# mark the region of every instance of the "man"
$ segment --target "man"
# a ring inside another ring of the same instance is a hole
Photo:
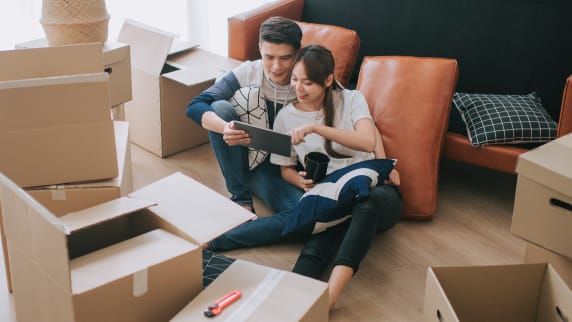
[[[296,96],[290,86],[291,64],[301,44],[302,32],[298,24],[289,19],[281,17],[271,17],[262,23],[259,33],[259,48],[261,55],[261,60],[244,62],[191,101],[187,109],[187,116],[209,131],[209,138],[233,201],[249,210],[254,212],[252,196],[256,195],[273,210],[278,212],[291,208],[297,203],[303,192],[288,183],[281,178],[279,166],[271,164],[268,158],[252,170],[249,169],[248,148],[240,145],[251,142],[246,131],[234,129],[231,122],[240,118],[228,101],[239,89],[248,86],[258,86],[265,97],[269,124],[272,128],[273,121],[279,109],[295,100]]]

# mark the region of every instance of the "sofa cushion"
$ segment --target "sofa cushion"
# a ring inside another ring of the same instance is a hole
[[[378,56],[376,57],[365,57],[361,65],[357,88],[365,97],[376,125],[380,132],[387,157],[399,159],[396,168],[400,176],[400,190],[403,196],[404,207],[402,218],[431,219],[436,210],[438,188],[437,184],[439,163],[453,94],[458,74],[457,62],[453,59],[420,57],[390,56]]]
[[[556,137],[557,124],[543,107],[539,96],[534,92],[527,95],[470,94],[466,93],[454,93],[453,104],[459,111],[466,125],[467,133],[473,147],[490,144],[506,144],[540,142],[548,142]]]

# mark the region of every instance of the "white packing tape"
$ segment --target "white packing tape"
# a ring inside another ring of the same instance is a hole
[[[138,297],[142,296],[147,293],[148,289],[148,269],[146,268],[133,274],[133,296]]]
[[[65,190],[62,186],[56,186],[58,185],[54,186],[50,186],[50,188],[52,200],[57,201],[63,201],[67,200],[67,198]]]
[[[280,270],[272,269],[265,277],[249,297],[242,301],[240,301],[240,307],[226,318],[225,322],[241,322],[248,321],[250,317],[262,303],[278,285],[286,272]]]

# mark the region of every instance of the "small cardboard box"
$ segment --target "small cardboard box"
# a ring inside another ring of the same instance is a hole
[[[120,197],[132,192],[132,181],[130,148],[128,138],[129,126],[127,122],[114,122],[115,136],[119,175],[115,178],[108,180],[86,183],[57,185],[53,186],[35,187],[24,189],[34,198],[56,216],[62,216],[70,212],[74,212],[100,204]],[[4,257],[4,261],[6,266],[6,273],[9,291],[12,292],[12,288],[9,264],[9,258],[7,252],[6,240],[2,223],[2,213],[0,208],[0,232],[2,237]]]
[[[550,263],[569,287],[572,288],[572,259],[558,254],[542,247],[531,243],[527,243],[525,254],[524,263]]]
[[[465,322],[476,321],[499,322],[562,322],[572,317],[572,291],[549,264],[529,264],[490,266],[449,267],[434,267],[428,269],[423,314],[423,321],[448,322],[460,321]]]
[[[201,250],[197,245],[205,242],[245,221],[253,218],[253,214],[199,183],[179,173],[175,173],[122,198],[60,217],[53,214],[6,177],[0,174],[0,191],[11,266],[13,274],[14,298],[18,321],[150,321],[165,321],[171,318],[202,290],[202,269]]]
[[[117,177],[117,164],[113,128],[109,107],[108,76],[102,71],[101,43],[88,45],[33,49],[24,49],[0,52],[0,67],[4,81],[0,81],[0,149],[0,170],[22,187],[27,187],[106,179]],[[82,64],[73,59],[78,55],[84,55],[86,62]],[[69,65],[63,63],[69,59]],[[62,69],[53,69],[59,65]]]
[[[175,322],[182,322],[211,321],[212,318],[205,317],[203,311],[219,299],[233,290],[240,290],[242,294],[241,298],[225,308],[219,316],[224,321],[235,321],[264,322],[268,321],[279,322],[299,321],[304,322],[328,322],[328,287],[326,283],[293,273],[270,268],[240,260],[236,260],[199,295],[170,321]]]
[[[518,175],[511,230],[513,234],[531,242],[568,257],[572,257],[572,235],[570,231],[572,224],[572,133],[562,137],[519,156],[516,168]]]
[[[109,77],[110,105],[115,106],[131,100],[132,96],[131,73],[130,50],[129,45],[117,42],[109,41],[104,44],[102,48],[104,67],[104,71],[108,73]],[[47,40],[43,38],[23,43],[16,44],[16,49],[31,48],[39,48],[48,47]]]
[[[174,35],[132,20],[126,20],[118,36],[118,41],[131,45],[133,78],[133,100],[125,104],[125,118],[131,125],[131,138],[132,142],[161,157],[167,156],[204,143],[208,142],[207,132],[186,116],[185,112],[188,105],[193,98],[212,85],[220,70],[231,70],[241,62],[197,48],[189,48],[174,46]]]

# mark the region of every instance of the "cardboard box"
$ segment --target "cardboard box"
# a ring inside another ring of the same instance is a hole
[[[130,50],[129,45],[117,42],[109,41],[104,43],[102,49],[104,69],[98,71],[104,71],[108,73],[109,77],[110,106],[115,106],[131,100],[132,96],[131,73]],[[16,49],[31,48],[41,48],[48,47],[47,40],[43,38],[23,43],[16,44]]]
[[[125,104],[125,118],[131,125],[131,138],[132,142],[161,157],[167,156],[187,149],[208,142],[207,132],[186,116],[185,112],[189,103],[193,98],[212,85],[220,70],[230,70],[239,65],[239,61],[223,57],[198,48],[185,49],[177,46],[177,53],[173,53],[174,35],[131,20],[126,20],[118,36],[118,41],[131,45],[133,80],[133,100]]]
[[[572,259],[558,254],[542,247],[531,243],[527,243],[525,254],[524,263],[550,263],[569,287],[572,288]]]
[[[126,195],[132,192],[132,181],[130,148],[128,138],[129,126],[127,122],[114,122],[115,136],[119,175],[115,178],[107,180],[87,183],[71,184],[27,188],[25,190],[51,212],[57,216],[62,216],[70,212],[74,212],[94,206]],[[0,208],[0,233],[2,238],[4,259],[6,270],[6,274],[9,292],[13,292],[11,281],[8,255],[4,230],[2,223],[2,212]]]
[[[8,178],[0,174],[0,188],[5,227],[13,278],[15,307],[18,321],[165,321],[171,318],[187,304],[202,288],[202,263],[199,245],[240,224],[253,218],[253,214],[201,184],[179,173],[175,173],[122,198],[60,217],[54,215]]]
[[[562,137],[519,156],[516,168],[518,175],[511,231],[515,235],[567,257],[572,257],[572,235],[570,231],[572,224],[572,133]]]
[[[113,128],[109,108],[108,76],[102,72],[91,73],[94,69],[99,71],[102,67],[101,53],[101,44],[80,45],[56,48],[26,49],[0,52],[0,63],[3,69],[6,64],[6,72],[2,72],[2,79],[12,79],[0,82],[0,149],[0,170],[22,187],[27,187],[105,179],[117,176],[117,164]],[[84,54],[87,61],[84,65],[74,61],[73,56]],[[56,65],[65,66],[62,70],[71,74],[62,74],[51,69]],[[65,65],[62,61],[70,59],[70,65]],[[33,73],[27,70],[35,69]]]
[[[225,308],[218,317],[224,321],[235,321],[264,322],[269,321],[278,322],[282,321],[319,322],[328,322],[328,287],[326,283],[293,273],[270,268],[240,260],[236,260],[201,293],[178,314],[170,321],[174,322],[193,321],[211,321],[212,318],[205,317],[203,311],[219,299],[233,290],[240,290],[242,294],[241,298]]]
[[[560,322],[572,316],[572,291],[549,264],[530,264],[491,266],[448,267],[434,267],[428,269],[423,314],[423,321],[444,321],[451,322],[455,321],[520,322],[534,321],[543,322]]]
[[[111,108],[112,118],[113,120],[118,121],[125,121],[124,104],[119,104],[121,105],[114,106]]]

